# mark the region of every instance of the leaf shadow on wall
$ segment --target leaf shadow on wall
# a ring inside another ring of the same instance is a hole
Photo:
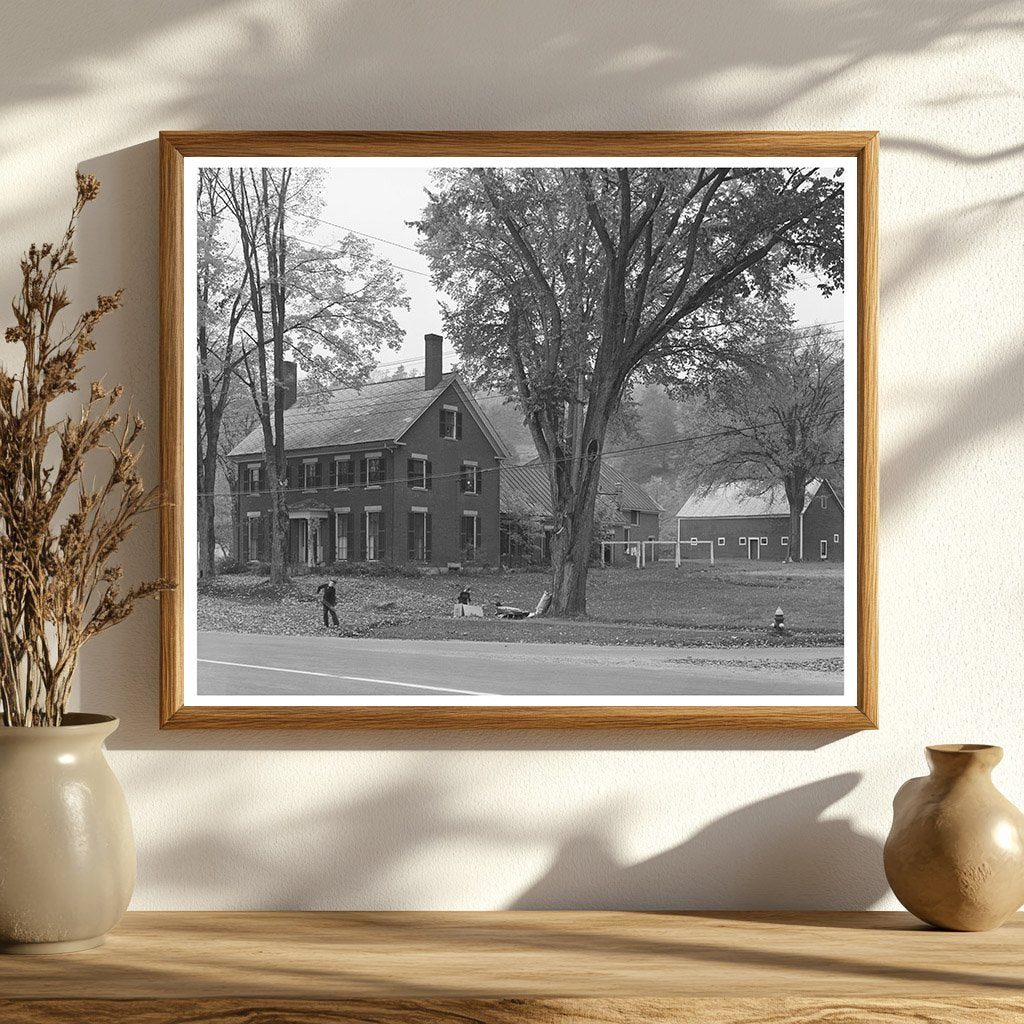
[[[867,909],[886,893],[879,842],[856,830],[847,817],[826,818],[829,808],[849,795],[861,781],[860,773],[841,774],[784,791],[735,810],[667,850],[632,865],[613,853],[614,844],[630,830],[631,809],[624,794],[594,800],[586,780],[566,795],[591,805],[571,818],[525,813],[515,796],[492,807],[471,801],[460,783],[439,781],[426,763],[329,803],[252,806],[252,783],[239,779],[216,780],[190,797],[177,825],[163,842],[150,838],[139,850],[140,893],[149,905],[160,904],[161,894],[186,891],[199,908],[215,898],[223,909],[255,907],[266,909],[452,908],[681,910],[714,907],[720,911],[833,908]],[[133,780],[131,798],[140,806],[163,806],[181,796],[173,781],[146,769]],[[466,858],[487,851],[486,868],[477,863],[468,877]],[[294,782],[303,789],[303,769],[299,766]],[[517,886],[532,875],[536,880],[517,893]],[[708,795],[694,793],[695,800],[706,804]]]
[[[848,818],[823,819],[828,808],[852,792],[863,776],[848,772],[790,789],[740,808],[716,820],[679,845],[636,864],[624,864],[613,852],[603,830],[580,834],[561,846],[547,872],[515,900],[510,909],[680,909],[712,906],[721,910],[863,909],[874,905],[888,890],[881,868],[881,845],[874,839],[855,830]]]

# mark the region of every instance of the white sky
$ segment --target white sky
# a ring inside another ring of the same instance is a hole
[[[406,311],[397,311],[396,316],[405,333],[404,345],[396,352],[385,350],[380,355],[380,361],[387,364],[404,362],[411,374],[421,373],[424,333],[444,333],[436,294],[430,282],[427,260],[415,250],[418,233],[404,222],[418,218],[426,202],[425,189],[430,171],[422,167],[349,167],[327,167],[324,206],[319,216],[323,222],[303,231],[305,237],[328,246],[346,229],[376,236],[387,242],[373,241],[377,251],[403,269],[402,276],[412,307]],[[843,319],[844,301],[841,292],[825,298],[812,286],[791,293],[799,326],[821,323],[837,323]],[[449,368],[455,357],[445,345],[445,369]]]

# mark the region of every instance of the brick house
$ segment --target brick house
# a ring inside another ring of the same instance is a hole
[[[761,494],[749,494],[751,485],[746,482],[733,483],[714,488],[706,494],[694,493],[677,513],[677,538],[683,545],[683,557],[689,540],[713,541],[715,557],[785,560],[792,550],[804,560],[844,561],[844,507],[840,494],[828,480],[815,480],[808,485],[799,536],[790,538],[789,505],[782,487],[775,487]]]
[[[291,402],[283,413],[288,479],[288,563],[294,567],[346,562],[416,563],[439,566],[469,562],[497,565],[499,554],[499,482],[501,461],[510,455],[457,373],[443,373],[441,336],[427,334],[425,376],[366,384],[359,390],[337,389],[324,401]],[[265,560],[268,549],[270,500],[265,484],[262,432],[258,427],[228,453],[238,469],[236,554],[242,562]]]
[[[549,479],[544,466],[536,462],[518,466],[504,466],[501,473],[502,565],[547,564],[551,556],[551,538],[554,527]],[[606,564],[617,565],[631,560],[626,543],[658,539],[660,515],[664,510],[646,491],[608,463],[602,463],[596,514],[602,529],[596,539],[619,542],[614,546],[605,546],[603,556]]]

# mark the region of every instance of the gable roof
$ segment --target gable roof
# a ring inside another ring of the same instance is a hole
[[[501,512],[526,511],[539,518],[553,517],[549,479],[544,467],[538,460],[521,466],[503,466],[500,473],[500,508]],[[664,510],[642,487],[627,479],[620,471],[602,462],[599,486],[598,509],[603,519],[627,526],[630,521],[621,513],[629,511],[649,512],[657,515]]]
[[[447,389],[453,386],[501,459],[509,456],[507,448],[456,373],[444,373],[436,388],[425,390],[423,376],[368,383],[360,389],[343,388],[331,391],[326,398],[301,401],[284,412],[285,447],[288,452],[331,448],[348,445],[385,443],[399,440]],[[257,427],[231,450],[228,457],[262,456],[264,451],[262,429]]]
[[[666,510],[643,488],[614,466],[602,461],[599,489],[603,491],[614,490],[618,492],[617,505],[622,510],[655,513],[660,513]]]
[[[699,518],[785,516],[789,515],[789,504],[782,486],[776,485],[761,493],[750,493],[752,488],[761,486],[757,481],[742,481],[717,486],[706,493],[694,492],[676,514],[676,518]],[[823,485],[835,494],[835,490],[828,481],[817,479],[811,481],[807,487],[804,512]]]

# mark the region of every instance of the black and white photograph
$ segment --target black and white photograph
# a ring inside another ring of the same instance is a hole
[[[854,704],[857,688],[857,420],[856,159],[750,158],[192,157],[184,161],[185,702],[200,705],[824,706]]]

